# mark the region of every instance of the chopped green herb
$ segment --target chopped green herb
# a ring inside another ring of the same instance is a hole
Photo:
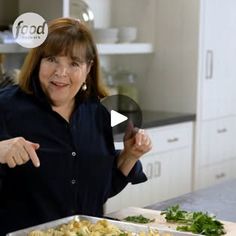
[[[140,223],[144,223],[142,224],[153,222],[154,220],[155,219],[150,219],[143,216],[143,215],[140,215],[136,216],[129,216],[123,219],[124,220],[129,222]]]
[[[225,234],[225,230],[223,224],[219,221],[215,219],[215,216],[211,216],[207,213],[199,212],[188,212],[180,209],[179,205],[175,205],[168,208],[164,211],[161,212],[161,215],[165,215],[165,218],[168,222],[179,223],[183,225],[177,227],[177,230],[181,231],[185,231],[210,236],[220,236]]]
[[[119,235],[120,236],[129,236],[127,235],[129,234],[124,232]]]

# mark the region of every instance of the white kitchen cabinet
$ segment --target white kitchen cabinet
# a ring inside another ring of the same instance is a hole
[[[234,92],[234,88],[232,86],[235,79],[236,72],[236,68],[233,62],[236,60],[236,45],[235,47],[236,35],[235,31],[236,29],[235,23],[236,19],[236,14],[234,10],[236,4],[234,0],[208,0],[202,1],[202,5],[201,9],[202,13],[200,16],[201,27],[200,36],[202,47],[200,53],[201,58],[199,62],[201,69],[200,73],[202,85],[202,105],[201,118],[204,120],[220,117],[228,116],[233,114],[232,105],[233,105],[232,101]]]
[[[199,79],[198,77],[199,88],[198,95],[199,99],[197,113],[199,115],[198,124],[195,163],[195,189],[206,187],[226,180],[230,178],[236,177],[234,169],[235,167],[236,154],[234,141],[236,137],[235,123],[236,119],[234,111],[234,90],[235,84],[236,68],[234,64],[236,57],[236,48],[235,44],[236,36],[236,12],[232,9],[236,7],[236,2],[232,0],[228,0],[224,1],[220,0],[208,0],[202,2],[200,14],[200,33],[199,64]]]
[[[203,167],[210,166],[214,164],[229,160],[236,157],[235,139],[236,135],[236,131],[235,127],[236,121],[236,117],[229,117],[213,120],[203,122],[200,128],[200,135],[199,153],[198,164],[199,167]]]
[[[214,164],[208,167],[203,167],[199,169],[196,170],[199,177],[196,180],[196,184],[198,187],[199,188],[204,188],[205,186],[209,186],[224,182],[225,181],[230,179],[235,178],[236,161],[235,157],[234,159],[230,159],[226,161],[220,163]]]
[[[191,191],[192,183],[192,146],[193,124],[192,122],[187,122],[178,124],[146,129],[151,138],[153,146],[151,151],[141,158],[143,169],[147,176],[148,180],[144,183],[133,185],[129,185],[120,193],[114,197],[108,200],[105,207],[105,211],[108,212],[114,211],[125,207],[132,206],[142,207],[151,204],[184,194]],[[122,145],[118,144],[115,148],[122,148]]]
[[[236,167],[236,147],[235,143],[236,131],[236,117],[228,117],[219,119],[206,121],[202,122],[200,129],[200,133],[198,149],[199,153],[197,153],[196,157],[195,164],[197,168],[195,168],[195,188],[198,189],[217,184],[236,177],[235,169]]]
[[[233,98],[236,69],[233,62],[236,61],[236,47],[235,43],[236,37],[236,26],[234,23],[236,20],[236,14],[234,10],[236,6],[236,2],[232,0],[202,0],[198,1],[194,0],[179,0],[175,1],[167,0],[158,0],[156,5],[155,32],[155,40],[156,52],[149,69],[148,78],[142,81],[143,95],[143,101],[145,108],[150,109],[183,112],[189,112],[196,113],[199,120],[206,120],[219,118],[236,114],[233,111],[233,102],[236,100]],[[155,93],[155,99],[152,97]]]
[[[154,44],[156,47],[154,57],[148,71],[148,78],[144,80],[140,80],[140,88],[142,88],[142,102],[145,109],[160,110],[178,112],[191,112],[196,114],[196,127],[194,139],[194,175],[195,189],[206,187],[216,182],[214,181],[198,181],[202,178],[201,170],[204,166],[204,171],[211,173],[211,169],[216,165],[223,170],[224,163],[236,158],[234,139],[236,139],[235,125],[236,113],[236,108],[235,104],[236,100],[235,90],[236,82],[236,68],[235,64],[236,58],[236,10],[236,1],[232,0],[178,0],[174,1],[170,0],[157,0],[155,9],[156,13],[155,24],[155,40]],[[225,176],[236,177],[236,173],[232,175],[233,166],[229,165],[229,169],[225,170]]]

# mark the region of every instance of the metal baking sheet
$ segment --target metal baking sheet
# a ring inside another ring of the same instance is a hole
[[[161,236],[165,234],[165,233],[169,233],[173,236],[199,236],[199,234],[194,234],[186,232],[182,232],[176,231],[172,229],[164,229],[156,227],[151,227],[144,225],[137,224],[125,222],[106,219],[106,220],[114,225],[115,225],[120,229],[125,231],[129,231],[134,233],[138,233],[142,231],[145,232],[149,231],[151,229],[158,230]],[[58,226],[59,225],[67,223],[72,220],[76,218],[82,220],[87,220],[91,222],[91,223],[95,223],[99,220],[104,219],[106,218],[101,218],[93,217],[82,215],[75,215],[73,216],[72,216],[53,221],[28,228],[13,232],[7,234],[7,236],[27,236],[27,234],[34,230],[45,230],[49,228],[53,228]]]

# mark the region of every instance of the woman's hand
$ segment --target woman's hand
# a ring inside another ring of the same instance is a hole
[[[151,150],[152,147],[150,138],[149,137],[143,129],[139,129],[133,128],[133,130],[126,133],[124,139],[124,151],[129,157],[137,160],[144,154]],[[132,135],[131,133],[132,131]]]
[[[149,137],[145,132],[143,129],[140,129],[134,128],[132,124],[129,124],[129,126],[125,134],[124,139],[124,150],[123,150],[118,158],[117,166],[123,173],[123,174],[127,176],[132,168],[140,157],[144,154],[151,150],[152,146],[151,141]]]
[[[20,165],[24,164],[30,160],[32,161],[35,167],[39,167],[40,166],[40,162],[38,157],[35,151],[39,148],[39,144],[28,141],[21,137],[15,137],[17,138],[7,139],[9,140],[0,141],[0,163],[5,164],[7,164],[10,168],[14,168],[16,165]]]

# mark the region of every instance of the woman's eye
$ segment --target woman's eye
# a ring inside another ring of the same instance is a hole
[[[51,56],[49,57],[48,57],[45,59],[49,62],[55,62],[56,61],[55,57]]]
[[[72,62],[71,65],[74,67],[80,67],[80,63],[76,62]]]

